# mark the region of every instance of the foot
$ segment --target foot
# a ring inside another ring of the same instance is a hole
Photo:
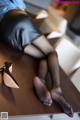
[[[59,104],[61,108],[64,112],[66,114],[71,117],[73,117],[73,112],[72,108],[67,102],[62,94],[62,92],[60,88],[55,88],[57,89],[52,89],[51,91],[51,95],[53,99],[54,100]]]
[[[50,94],[45,85],[46,84],[42,84],[44,83],[37,77],[35,77],[34,81],[33,79],[33,84],[37,95],[42,103],[48,106],[51,106],[52,102],[52,99]]]

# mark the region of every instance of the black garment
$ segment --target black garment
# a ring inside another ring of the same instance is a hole
[[[20,13],[16,15],[17,14],[12,14],[13,10],[11,11],[6,14],[5,15],[0,24],[0,33],[2,40],[3,40],[11,46],[20,50],[23,50],[24,47],[29,44],[34,40],[40,36],[42,35],[40,31],[39,31],[34,23],[30,17],[31,16],[29,16],[25,14],[20,14]],[[17,9],[16,11],[18,11]]]
[[[77,13],[69,24],[68,26],[73,33],[75,33],[75,34],[80,36],[80,13],[78,11]],[[80,12],[80,7],[79,10]]]

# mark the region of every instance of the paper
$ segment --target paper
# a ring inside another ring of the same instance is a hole
[[[62,37],[62,33],[54,31],[50,33],[47,37],[48,39],[55,38]]]
[[[56,50],[58,54],[59,63],[60,65],[67,75],[69,75],[70,74],[78,68],[80,67],[80,49],[71,42],[70,38],[66,37],[68,36],[63,36],[60,40],[60,41],[57,46],[56,49]]]

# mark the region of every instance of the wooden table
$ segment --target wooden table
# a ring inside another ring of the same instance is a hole
[[[61,110],[56,103],[50,107],[48,107],[44,105],[38,100],[33,91],[33,87],[32,82],[33,78],[36,74],[37,70],[37,60],[36,60],[31,57],[27,55],[23,55],[23,54],[15,50],[15,51],[11,48],[7,47],[1,43],[0,44],[0,67],[5,61],[9,61],[13,63],[13,73],[12,73],[16,79],[20,86],[20,88],[18,89],[12,89],[7,87],[3,85],[0,85],[0,112],[9,112],[9,115],[23,115],[42,114],[60,113],[62,112]],[[76,89],[70,81],[66,74],[60,68],[61,82],[61,86],[63,90],[66,100],[71,104],[75,112],[76,112],[80,111],[80,95]]]

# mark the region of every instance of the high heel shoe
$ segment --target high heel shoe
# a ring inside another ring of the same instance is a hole
[[[10,62],[5,62],[4,64],[4,68],[5,66],[7,70],[8,69],[10,72],[11,74],[12,72],[12,63]]]
[[[14,78],[11,73],[12,69],[12,64],[7,62],[5,62],[3,67],[0,68],[0,72],[2,75],[2,80],[4,84],[8,87],[17,88],[19,88],[19,86],[15,79]]]

